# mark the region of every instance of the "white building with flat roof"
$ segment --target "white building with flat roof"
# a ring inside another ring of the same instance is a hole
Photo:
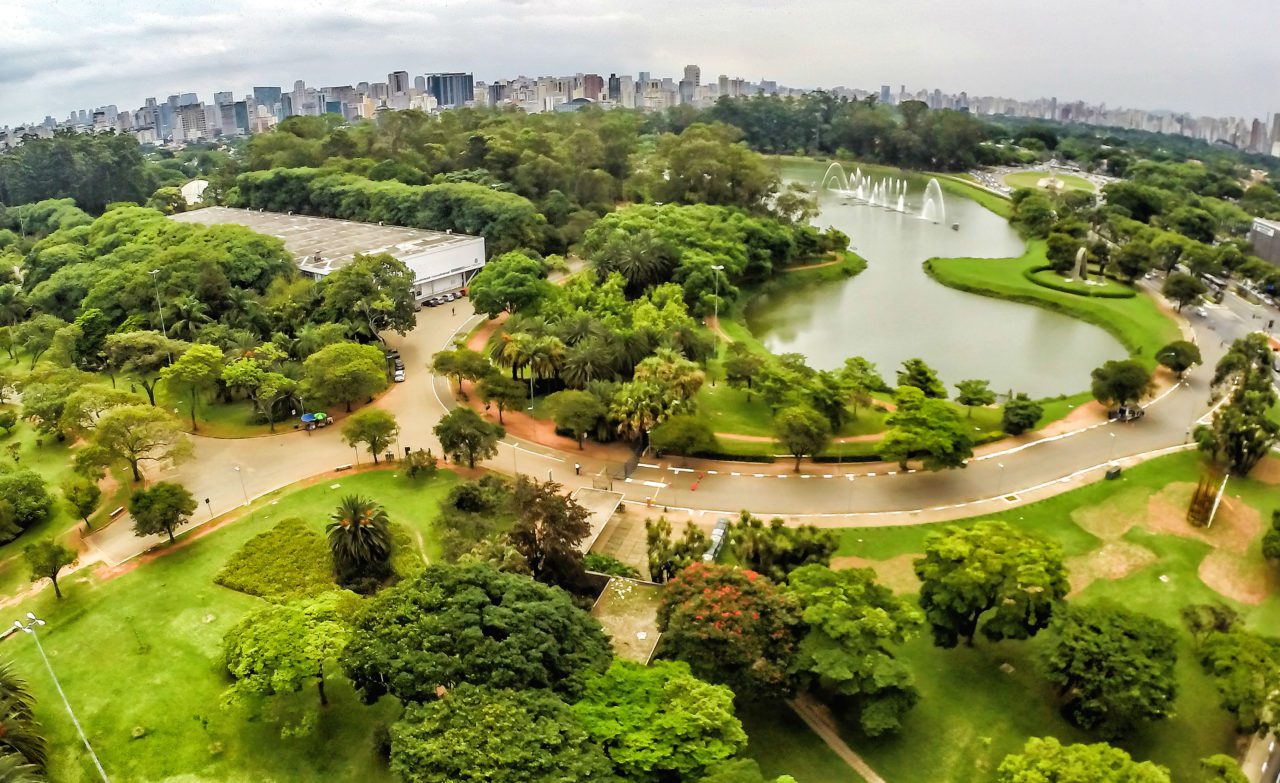
[[[463,288],[485,264],[484,238],[466,235],[327,218],[240,209],[216,206],[170,216],[175,221],[208,225],[235,224],[280,239],[293,255],[302,273],[317,280],[349,263],[356,254],[367,255],[386,253],[405,263],[414,274],[414,297],[420,301],[435,295]]]

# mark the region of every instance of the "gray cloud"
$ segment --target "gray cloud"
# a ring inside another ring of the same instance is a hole
[[[111,103],[130,109],[151,96],[230,89],[240,95],[256,84],[345,84],[382,79],[388,71],[470,70],[480,79],[577,72],[678,74],[684,63],[697,62],[709,79],[720,73],[799,86],[922,87],[1024,98],[1047,96],[1121,105],[1252,116],[1280,110],[1280,49],[1273,40],[1280,23],[1280,5],[1271,0],[1232,0],[1211,5],[1192,0],[1081,0],[1052,4],[999,0],[709,0],[697,4],[681,0],[537,0],[223,0],[215,6],[198,0],[171,0],[160,5],[139,0],[6,0],[6,35],[0,39],[0,125]]]

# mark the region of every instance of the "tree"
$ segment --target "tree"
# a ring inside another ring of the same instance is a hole
[[[398,436],[400,429],[394,415],[387,411],[377,408],[366,408],[351,415],[343,425],[342,434],[344,442],[351,446],[366,445],[374,460],[374,464],[378,464],[378,454],[388,449]]]
[[[487,405],[494,404],[498,408],[499,416],[499,424],[504,424],[503,417],[504,412],[509,409],[517,409],[523,406],[528,397],[525,385],[498,372],[489,372],[480,379],[477,389],[480,399]]]
[[[0,544],[13,540],[27,529],[48,519],[54,505],[42,477],[33,470],[23,469],[0,473]]]
[[[979,628],[990,641],[1028,638],[1047,626],[1058,603],[1070,589],[1059,545],[1019,531],[1003,522],[985,521],[966,528],[951,526],[926,537],[924,555],[914,562],[914,572],[921,581],[920,602],[938,647],[953,648],[961,639],[970,647]]]
[[[415,319],[413,286],[414,274],[405,263],[386,253],[363,255],[357,253],[351,261],[325,277],[321,283],[325,320],[332,322],[345,322],[371,340],[380,340],[380,332],[390,329],[403,336],[414,327]]]
[[[584,391],[566,390],[553,395],[552,414],[557,428],[571,431],[581,451],[586,434],[595,429],[608,412],[604,404],[593,394]]]
[[[222,374],[223,352],[216,346],[204,344],[194,344],[172,364],[161,370],[161,377],[171,390],[180,393],[185,392],[189,395],[192,432],[197,431],[196,414],[199,395],[211,389]]]
[[[1177,303],[1177,309],[1180,313],[1184,307],[1197,301],[1208,290],[1204,283],[1197,278],[1181,272],[1171,272],[1167,278],[1162,288],[1162,294],[1167,298]]]
[[[12,773],[14,783],[37,783],[45,778],[34,773],[43,770],[47,760],[47,744],[39,724],[34,717],[36,701],[27,682],[18,675],[8,663],[0,663],[0,747],[5,753],[0,759],[8,761],[0,770]],[[22,776],[28,766],[34,768],[33,774],[27,777]],[[25,764],[12,763],[25,760]]]
[[[1112,739],[1126,735],[1143,722],[1166,718],[1172,714],[1176,697],[1177,633],[1169,625],[1148,616],[1107,605],[1069,606],[1055,616],[1050,628],[1054,638],[1041,659],[1044,671],[1063,699],[1063,712],[1068,721],[1085,730],[1097,731],[1103,738]]]
[[[545,280],[546,273],[542,263],[521,252],[509,252],[489,260],[468,285],[468,296],[477,312],[486,313],[491,319],[503,312],[515,313],[547,297],[552,285]]]
[[[1172,371],[1181,379],[1188,369],[1203,362],[1199,347],[1194,343],[1183,340],[1177,340],[1170,343],[1161,348],[1156,354],[1156,359],[1159,363]]]
[[[1131,283],[1151,269],[1155,260],[1155,253],[1147,242],[1137,239],[1133,239],[1123,245],[1114,254],[1112,258],[1112,264],[1118,273]]]
[[[796,649],[793,671],[800,674],[805,684],[853,702],[862,730],[871,737],[899,729],[902,717],[919,700],[910,670],[894,656],[893,647],[900,646],[916,634],[923,621],[920,611],[875,582],[875,573],[869,569],[831,569],[823,565],[806,565],[790,573],[785,591],[799,604],[804,630]]]
[[[1212,632],[1226,633],[1236,628],[1240,621],[1240,615],[1236,610],[1220,602],[1206,604],[1192,604],[1181,607],[1179,614],[1195,645],[1200,646]]]
[[[89,439],[89,445],[76,454],[76,463],[80,468],[103,467],[124,462],[130,466],[135,483],[143,480],[138,466],[145,461],[180,461],[191,453],[191,445],[172,417],[166,412],[151,406],[136,405],[113,408],[100,418]]]
[[[619,386],[610,400],[608,415],[617,425],[618,433],[627,438],[640,438],[665,419],[686,409],[685,402],[665,392],[663,388],[654,383],[632,381]]]
[[[411,705],[391,729],[391,770],[405,783],[549,783],[553,781],[597,781],[613,783],[612,766],[599,747],[591,742],[581,722],[568,706],[552,694],[537,690],[523,691],[483,687],[465,683],[450,689],[443,697],[425,704]]]
[[[790,690],[790,671],[794,660],[798,611],[793,602],[767,579],[752,571],[706,563],[694,563],[683,570],[663,588],[657,628],[663,633],[661,655],[686,661],[698,678],[729,685],[738,696],[785,693]]]
[[[1263,556],[1270,560],[1280,560],[1280,509],[1272,512],[1271,526],[1264,534],[1261,546]]]
[[[655,427],[650,436],[650,444],[656,451],[673,453],[685,456],[692,456],[700,453],[717,452],[719,444],[710,426],[700,418],[690,415],[678,415],[670,418]]]
[[[972,408],[990,405],[996,401],[996,394],[990,390],[988,381],[975,379],[961,381],[956,384],[957,392],[956,402],[969,408],[968,416],[972,417]]]
[[[903,361],[903,369],[897,373],[897,385],[917,388],[928,398],[945,399],[947,396],[946,387],[938,378],[936,372],[921,359],[915,358]]]
[[[1213,457],[1214,461],[1241,476],[1247,475],[1280,439],[1280,425],[1269,417],[1268,410],[1275,405],[1276,397],[1273,390],[1256,391],[1240,388],[1234,392],[1228,403],[1215,412],[1210,425],[1197,427],[1194,436],[1199,448]]]
[[[470,468],[474,468],[477,460],[490,459],[497,455],[497,444],[506,434],[505,429],[500,425],[486,421],[469,407],[459,407],[442,417],[432,430],[440,442],[442,449],[457,462],[465,459]]]
[[[136,491],[132,496],[129,503],[129,512],[133,518],[135,535],[141,537],[162,533],[167,533],[171,545],[174,541],[174,529],[189,522],[189,517],[197,509],[197,503],[193,495],[182,485],[170,482],[156,482],[150,488]]]
[[[734,693],[726,687],[706,683],[693,676],[686,663],[656,660],[650,667],[616,659],[606,672],[588,681],[584,697],[571,707],[592,742],[603,749],[623,779],[640,783],[661,783],[668,780],[697,781],[709,768],[738,754],[746,745],[747,736],[734,712]]]
[[[672,528],[670,523],[664,516],[655,520],[646,519],[645,524],[649,575],[651,580],[658,583],[665,583],[686,567],[700,561],[710,545],[710,538],[694,525],[691,520],[687,521],[681,539],[672,540]]]
[[[861,357],[851,357],[846,359],[840,373],[842,380],[852,396],[854,417],[856,417],[858,403],[870,404],[872,393],[885,390],[886,387],[874,364]]]
[[[336,581],[344,587],[354,586],[364,588],[384,581],[392,575],[391,559],[393,547],[387,512],[381,505],[359,495],[348,495],[343,497],[326,527],[330,553]]]
[[[728,347],[722,366],[726,383],[735,388],[745,388],[747,395],[747,401],[750,402],[754,378],[761,372],[765,363],[764,358],[753,352],[743,342],[731,342]]]
[[[76,552],[52,539],[47,539],[24,547],[23,556],[30,569],[30,579],[33,583],[48,577],[52,583],[56,598],[61,599],[62,595],[58,582],[58,574],[65,567],[74,565],[77,560]]]
[[[605,670],[610,657],[609,644],[597,621],[576,606],[566,592],[515,574],[502,573],[484,565],[450,566],[436,564],[367,600],[357,615],[342,664],[367,704],[388,693],[407,703],[435,700],[437,686],[455,689],[461,683],[482,684],[497,688],[546,688],[573,699],[580,695],[592,674]]]
[[[779,411],[774,420],[775,437],[795,458],[794,471],[799,472],[801,459],[806,455],[814,455],[826,448],[831,438],[831,427],[828,419],[810,407],[799,404]]]
[[[1110,360],[1092,371],[1091,391],[1095,399],[1105,406],[1123,406],[1136,403],[1151,390],[1151,375],[1141,363],[1133,359],[1126,360]]]
[[[1070,273],[1076,265],[1078,251],[1083,245],[1080,239],[1065,233],[1055,231],[1048,233],[1046,256],[1055,272],[1065,275]]]
[[[659,348],[653,355],[641,361],[634,370],[634,381],[640,383],[650,383],[664,390],[666,394],[680,401],[691,400],[704,383],[705,375],[697,364],[683,357],[673,349]]]
[[[74,513],[84,521],[87,529],[92,530],[89,517],[98,506],[102,493],[97,483],[80,477],[72,477],[64,481],[61,487],[64,498]]]
[[[181,356],[189,347],[188,343],[167,338],[158,332],[145,330],[107,335],[105,343],[108,365],[135,378],[145,391],[151,404],[155,405],[155,385],[161,378],[161,370],[173,361],[174,357]]]
[[[1043,407],[1040,402],[1032,399],[1025,393],[1017,393],[1006,402],[1002,410],[1001,428],[1007,435],[1018,436],[1030,430],[1036,426],[1043,414]]]
[[[91,384],[80,386],[64,398],[58,430],[82,436],[92,431],[103,414],[115,407],[134,404],[141,402],[140,398],[124,390],[108,388]]]
[[[1203,783],[1250,783],[1250,779],[1241,769],[1240,763],[1230,755],[1222,754],[1216,754],[1200,760],[1200,767],[1203,774]]]
[[[46,314],[39,314],[13,327],[13,336],[14,342],[20,345],[30,355],[30,363],[29,368],[33,370],[40,357],[52,346],[57,332],[67,324],[63,320],[52,315]]]
[[[439,352],[434,355],[431,368],[435,374],[454,378],[458,386],[458,394],[466,399],[462,386],[463,380],[479,381],[493,374],[493,367],[483,355],[471,349],[459,346],[453,349]]]
[[[1221,707],[1234,717],[1237,731],[1242,734],[1264,733],[1277,725],[1277,718],[1280,714],[1280,640],[1241,629],[1209,632],[1198,649],[1201,666],[1219,691]]]
[[[18,424],[18,416],[16,411],[8,409],[4,410],[0,410],[0,429],[3,429],[5,437],[11,434]]]
[[[1029,738],[1021,754],[1008,754],[1001,762],[997,770],[996,783],[1172,783],[1167,769],[1149,762],[1136,762],[1124,751],[1103,743],[1062,745],[1055,737]]]
[[[781,585],[792,571],[811,564],[827,566],[839,543],[833,531],[818,528],[812,525],[787,526],[781,518],[774,518],[768,525],[744,510],[736,523],[731,526],[728,533],[735,558],[743,566],[759,573]]]
[[[221,373],[222,380],[230,387],[244,390],[258,413],[266,419],[273,433],[276,420],[276,407],[279,402],[293,396],[298,386],[297,382],[278,372],[267,371],[259,360],[252,358],[242,358],[224,367]]]
[[[326,666],[338,659],[350,636],[349,621],[354,608],[352,594],[332,591],[315,598],[280,604],[268,604],[250,613],[226,633],[223,644],[224,659],[227,669],[235,681],[229,692],[233,697],[240,698],[295,693],[314,682],[322,708],[328,704],[325,688]]]
[[[905,471],[908,461],[913,457],[921,459],[925,470],[935,470],[964,467],[973,453],[973,443],[967,427],[953,408],[941,399],[927,397],[921,390],[913,386],[900,386],[895,393],[896,409],[885,419],[890,428],[880,443],[879,454],[886,461],[897,462]]]
[[[507,535],[508,540],[523,557],[532,576],[539,581],[570,589],[579,588],[585,575],[580,544],[591,534],[590,513],[573,499],[561,494],[562,485],[552,482],[539,482],[520,476],[516,481],[513,504],[517,514],[516,522]]]
[[[307,400],[322,405],[343,403],[347,412],[351,411],[351,404],[357,400],[369,398],[387,387],[386,362],[384,355],[376,346],[345,342],[340,342],[323,347],[305,359],[303,369],[303,389]]]

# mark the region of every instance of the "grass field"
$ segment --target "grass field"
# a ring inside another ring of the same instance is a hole
[[[1079,295],[1097,297],[1127,298],[1136,295],[1133,288],[1113,280],[1104,278],[1099,285],[1097,277],[1091,277],[1091,284],[1077,279],[1065,277],[1050,269],[1046,269],[1031,273],[1032,282],[1038,282],[1049,287],[1067,288]]]
[[[1164,345],[1182,336],[1174,320],[1162,312],[1151,298],[1141,295],[1126,299],[1087,298],[1046,288],[1028,281],[1023,274],[1024,270],[1047,263],[1044,241],[1033,239],[1023,257],[1007,259],[951,258],[926,261],[926,271],[938,282],[957,289],[1043,307],[1070,315],[1100,326],[1115,336],[1133,356],[1149,367],[1155,367],[1155,353]]]
[[[1055,540],[1062,546],[1072,575],[1072,602],[1110,600],[1181,627],[1177,612],[1185,604],[1220,600],[1242,612],[1251,626],[1271,633],[1280,619],[1280,600],[1273,590],[1278,578],[1260,557],[1259,538],[1273,510],[1280,507],[1280,490],[1258,480],[1232,480],[1223,514],[1209,532],[1193,531],[1181,518],[1189,488],[1199,476],[1199,457],[1190,452],[1155,460],[1125,472],[1118,481],[1095,483],[1057,497],[992,516]],[[1044,641],[990,643],[980,640],[973,649],[935,649],[926,635],[909,643],[902,652],[916,673],[922,697],[896,739],[874,740],[863,737],[850,725],[843,727],[846,740],[886,779],[899,783],[922,783],[935,780],[982,780],[1006,753],[1018,749],[1028,736],[1054,735],[1065,741],[1096,741],[1059,718],[1055,697],[1035,672]],[[1135,755],[1171,767],[1175,780],[1193,780],[1200,757],[1235,749],[1230,718],[1218,706],[1218,695],[1195,661],[1186,635],[1179,645],[1177,716],[1141,730],[1120,744]],[[924,538],[945,525],[843,529],[839,554],[839,565],[871,565],[885,583],[908,595],[917,589],[909,562],[922,551]],[[761,755],[780,755],[779,766],[787,764],[785,747],[759,748]]]
[[[264,781],[392,780],[373,750],[374,726],[394,719],[394,704],[384,702],[369,708],[359,704],[350,688],[335,680],[329,687],[332,702],[312,735],[282,739],[277,723],[244,707],[223,708],[219,702],[228,682],[220,663],[222,634],[261,601],[213,584],[213,577],[234,551],[281,519],[299,516],[320,531],[342,493],[357,492],[384,503],[392,519],[416,533],[428,558],[437,552],[431,530],[439,501],[457,479],[445,471],[429,482],[411,482],[391,470],[350,475],[336,481],[262,499],[249,516],[109,582],[82,573],[64,580],[65,600],[55,602],[49,590],[8,611],[16,618],[31,609],[49,622],[41,637],[72,704],[113,780]],[[97,779],[29,639],[20,633],[4,642],[4,653],[32,683],[40,702],[36,713],[51,740],[51,779],[68,783]],[[283,712],[316,699],[313,690],[278,699]]]
[[[1012,188],[1040,188],[1039,181],[1050,176],[1050,172],[1042,170],[1009,173],[1004,178],[1004,182]],[[1096,190],[1092,183],[1082,177],[1057,171],[1056,177],[1063,185],[1063,190],[1080,190],[1092,193]]]

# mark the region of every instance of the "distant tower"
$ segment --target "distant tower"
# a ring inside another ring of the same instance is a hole
[[[391,95],[402,93],[407,93],[409,89],[409,74],[405,71],[397,71],[388,74],[387,78],[388,90]]]
[[[697,65],[691,64],[684,67],[684,81],[688,81],[695,87],[700,86],[700,67]]]

